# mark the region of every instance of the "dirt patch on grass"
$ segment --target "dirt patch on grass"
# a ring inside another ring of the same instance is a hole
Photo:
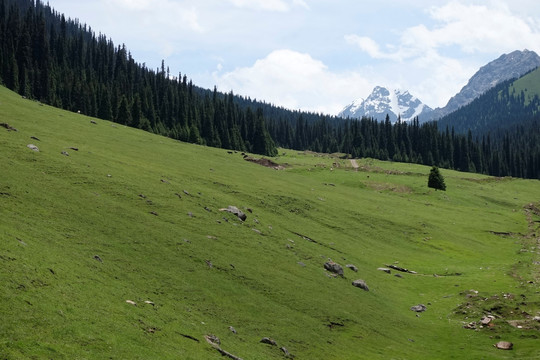
[[[265,158],[260,158],[258,159],[250,157],[245,157],[244,160],[258,164],[267,167],[272,168],[276,170],[282,170],[286,168],[282,165],[278,164],[269,159]]]
[[[390,191],[398,193],[404,193],[408,194],[412,193],[412,189],[409,187],[405,185],[401,185],[386,183],[371,182],[366,185],[371,189],[378,191]]]

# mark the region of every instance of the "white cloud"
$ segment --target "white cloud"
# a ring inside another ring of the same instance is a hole
[[[383,59],[400,60],[421,57],[427,52],[451,46],[457,46],[465,53],[501,53],[525,48],[535,50],[540,49],[540,22],[531,18],[525,19],[518,16],[511,12],[507,5],[500,1],[493,1],[488,5],[463,4],[457,1],[453,1],[442,6],[429,8],[429,16],[438,24],[430,29],[422,24],[405,29],[400,38],[400,43],[396,50],[384,52],[380,50],[380,46],[371,38],[352,34],[344,37],[349,43],[354,44],[374,58]]]
[[[221,91],[228,91],[232,89],[235,93],[267,101],[276,105],[292,109],[299,109],[330,114],[336,114],[345,106],[344,99],[354,99],[366,88],[372,86],[370,82],[358,73],[332,73],[324,63],[311,57],[309,54],[284,49],[274,51],[263,59],[259,59],[250,67],[237,68],[233,71],[223,74],[214,74],[214,79]]]
[[[381,46],[373,38],[352,34],[346,35],[345,40],[373,58],[399,63],[394,66],[387,64],[386,69],[393,69],[393,74],[397,74],[410,90],[423,101],[432,106],[444,106],[450,97],[455,95],[480,66],[485,64],[477,61],[473,64],[466,59],[474,57],[494,59],[503,53],[526,49],[538,51],[540,47],[540,22],[535,19],[517,16],[503,1],[495,0],[479,5],[454,0],[441,6],[434,6],[428,9],[427,13],[434,24],[428,27],[424,23],[406,28],[398,39],[399,44]],[[394,82],[400,82],[394,78]]]

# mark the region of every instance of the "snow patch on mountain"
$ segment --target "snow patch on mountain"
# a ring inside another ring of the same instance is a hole
[[[399,117],[403,121],[410,121],[417,117],[424,116],[433,110],[430,107],[424,104],[416,97],[405,90],[394,89],[390,90],[384,87],[376,86],[371,94],[365,100],[361,98],[354,101],[340,112],[338,116],[345,118],[360,118],[364,117],[373,118],[383,122],[388,114],[391,123],[396,123]]]

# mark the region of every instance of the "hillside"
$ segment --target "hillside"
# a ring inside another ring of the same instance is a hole
[[[438,120],[467,105],[491,89],[504,82],[519,78],[540,66],[540,56],[533,51],[525,50],[521,51],[517,50],[508,54],[504,54],[480,68],[471,78],[466,85],[462,88],[460,92],[450,99],[446,106],[434,110],[427,119]]]
[[[538,181],[494,178],[443,170],[448,192],[436,192],[426,188],[428,167],[361,159],[355,172],[349,160],[281,149],[280,156],[272,159],[286,168],[276,170],[243,160],[240,153],[184,143],[117,124],[43,106],[0,87],[0,122],[7,125],[0,127],[0,237],[0,319],[0,357],[8,359],[35,358],[74,359],[222,359],[221,354],[205,340],[204,335],[218,335],[223,350],[244,359],[284,359],[283,346],[298,359],[424,359],[443,358],[538,359],[539,324],[531,318],[540,314],[537,225],[540,188]],[[494,326],[476,331],[462,328],[464,323],[476,322],[489,313],[495,317]],[[323,268],[329,258],[344,266],[344,277],[335,277]],[[246,222],[220,209],[235,205],[247,214]],[[388,264],[414,270],[417,274],[379,271]],[[502,351],[492,346],[501,339],[515,343],[513,351]],[[365,279],[369,292],[350,285],[355,279]],[[409,310],[420,303],[428,307],[422,314]],[[259,342],[264,336],[276,340],[277,347]],[[345,268],[346,263],[356,265],[358,272]],[[27,148],[30,143],[39,147],[39,153]]]

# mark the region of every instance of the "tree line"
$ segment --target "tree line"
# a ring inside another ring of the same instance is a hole
[[[423,164],[500,176],[508,175],[540,179],[540,151],[537,144],[540,137],[527,129],[536,125],[529,122],[511,130],[491,135],[467,134],[458,133],[450,126],[440,130],[436,122],[420,124],[419,120],[391,124],[388,117],[383,122],[371,118],[345,119],[308,112],[293,111],[248,98],[197,87],[184,74],[172,75],[163,61],[158,69],[150,69],[136,62],[124,45],[117,46],[103,34],[96,35],[91,28],[54,11],[51,7],[38,0],[0,0],[0,83],[22,95],[61,108],[116,122],[187,142],[272,156],[276,155],[278,146],[292,149],[331,153],[339,152],[354,157],[370,157],[379,159]],[[532,148],[525,148],[520,144],[525,140]]]

